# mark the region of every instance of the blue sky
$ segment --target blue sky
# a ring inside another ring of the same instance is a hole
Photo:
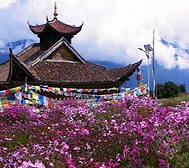
[[[189,4],[189,0],[116,0],[97,0],[93,1],[85,0],[57,0],[58,19],[69,24],[78,26],[85,22],[82,30],[73,40],[73,45],[85,59],[91,60],[112,61],[116,63],[122,63],[126,64],[136,62],[143,58],[143,65],[148,64],[145,54],[137,49],[145,44],[152,44],[153,36],[153,30],[155,30],[155,57],[158,64],[163,66],[168,69],[174,68],[177,66],[181,69],[189,69],[189,55],[183,50],[179,48],[175,48],[171,45],[164,45],[159,41],[162,38],[185,49],[189,49],[189,37],[188,33],[189,23],[188,8]],[[46,22],[46,15],[48,15],[49,20],[53,19],[54,0],[0,0],[0,18],[1,22],[0,27],[0,47],[4,45],[8,42],[28,38],[37,40],[37,38],[29,29],[27,23],[28,19],[31,25],[41,24]],[[177,58],[175,58],[175,54],[178,54]]]

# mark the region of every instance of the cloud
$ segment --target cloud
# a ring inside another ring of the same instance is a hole
[[[175,57],[176,51],[176,49],[171,45],[166,46],[164,45],[160,42],[158,43],[156,43],[156,47],[155,54],[156,52],[155,58],[160,65],[165,67],[166,69],[170,69],[175,68],[176,64],[176,62],[177,62]]]
[[[5,45],[3,41],[1,39],[0,41],[0,48],[3,48]]]
[[[9,6],[10,4],[15,2],[17,0],[1,0],[0,5],[0,9],[3,8],[5,8]]]
[[[77,26],[84,22],[83,30],[73,39],[73,46],[80,52],[82,56],[88,60],[103,60],[126,64],[136,62],[143,58],[143,64],[147,64],[147,59],[144,53],[137,49],[145,44],[152,44],[153,36],[152,32],[155,30],[155,58],[158,63],[168,69],[174,68],[177,66],[182,69],[189,69],[189,57],[187,53],[183,51],[181,52],[179,48],[177,49],[170,45],[166,46],[160,42],[162,38],[172,43],[178,44],[180,47],[189,48],[189,38],[187,28],[189,25],[189,17],[187,17],[189,2],[188,0],[158,0],[147,0],[143,1],[139,0],[98,0],[94,1],[82,0],[57,0],[58,12],[58,19],[66,23]],[[37,39],[35,35],[31,33],[26,22],[29,20],[32,25],[45,23],[47,14],[49,19],[53,19],[54,1],[50,0],[12,0],[7,1],[4,0],[5,5],[0,4],[0,18],[2,22],[0,29],[1,36],[0,40],[7,42],[27,38]]]
[[[0,41],[0,53],[6,53],[5,48],[4,50],[5,45],[3,41],[1,39]]]

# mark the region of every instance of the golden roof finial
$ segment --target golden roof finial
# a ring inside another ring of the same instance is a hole
[[[57,19],[58,14],[57,11],[56,1],[55,0],[54,13],[54,19]]]

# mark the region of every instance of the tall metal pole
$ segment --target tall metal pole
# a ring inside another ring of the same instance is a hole
[[[150,88],[150,84],[149,80],[150,76],[149,71],[149,57],[148,58],[148,88]],[[148,95],[150,92],[150,90],[148,90]],[[149,51],[148,54],[149,55]]]
[[[153,30],[153,51],[152,64],[153,68],[152,66],[153,81],[153,96],[155,99],[156,95],[156,90],[155,92],[156,88],[155,75],[155,43],[154,45],[155,41],[155,30]]]

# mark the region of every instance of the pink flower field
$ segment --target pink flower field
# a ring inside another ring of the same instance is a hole
[[[72,99],[68,99],[61,102],[56,109],[41,108],[38,112],[32,108],[18,105],[9,107],[0,113],[0,167],[5,168],[62,168],[115,168],[113,167],[127,168],[189,168],[189,106],[187,103],[177,107],[163,107],[154,99],[145,97],[139,98],[131,98],[121,102],[116,103],[100,102],[91,110],[86,103],[81,103]]]

